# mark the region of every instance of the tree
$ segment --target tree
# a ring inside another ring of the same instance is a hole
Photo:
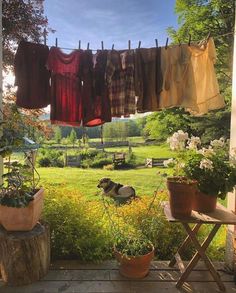
[[[216,36],[214,39],[217,52],[217,58],[216,69],[221,90],[227,101],[230,101],[231,95],[232,63],[233,39],[235,12],[235,0],[230,0],[176,0],[175,10],[178,16],[178,21],[180,25],[179,30],[175,30],[172,28],[167,29],[175,44],[176,43],[183,42],[188,42],[190,34],[194,40],[203,40],[210,32],[212,36]]]
[[[57,143],[60,143],[62,138],[62,135],[60,127],[56,127],[54,135],[54,137]]]
[[[167,117],[160,113],[154,114],[147,118],[147,124],[145,128],[146,133],[151,136],[156,138],[161,137],[165,138],[171,130],[176,131],[178,127],[195,135],[201,136],[206,143],[211,139],[218,139],[219,135],[228,138],[230,126],[230,103],[231,99],[232,63],[233,39],[235,7],[235,1],[231,0],[176,0],[175,10],[177,14],[180,27],[176,30],[172,28],[168,28],[168,32],[172,39],[174,44],[179,44],[179,42],[188,42],[190,34],[193,41],[201,40],[206,38],[210,32],[212,36],[216,36],[214,39],[217,52],[217,56],[216,71],[221,92],[227,103],[226,109],[211,112],[201,117],[192,117],[185,115],[176,114],[176,109],[165,111],[163,112]]]
[[[72,127],[72,129],[70,133],[69,140],[73,145],[73,148],[77,139],[77,136],[75,131]]]
[[[53,31],[48,28],[48,21],[44,14],[44,0],[33,0],[29,1],[23,0],[2,0],[2,8],[3,16],[2,14],[3,52],[3,57],[4,67],[13,65],[14,55],[16,48],[17,43],[22,39],[26,39],[30,41],[37,42],[42,42],[42,38],[44,29],[47,29],[47,31]]]

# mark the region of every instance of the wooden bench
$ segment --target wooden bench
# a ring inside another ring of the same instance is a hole
[[[170,159],[168,158],[146,158],[146,162],[145,166],[148,167],[152,168],[153,167],[164,167],[164,161]]]
[[[113,164],[116,165],[121,165],[125,163],[125,155],[127,154],[123,153],[114,153],[113,156]]]

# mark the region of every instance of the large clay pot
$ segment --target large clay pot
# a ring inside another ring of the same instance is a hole
[[[154,256],[154,247],[152,247],[152,251],[151,251],[145,255],[138,256],[134,257],[135,256],[130,256],[128,257],[124,255],[115,248],[114,249],[114,253],[116,258],[120,265],[119,270],[120,274],[128,278],[136,279],[140,279],[145,277],[149,272],[150,264]]]
[[[217,201],[217,196],[210,195],[203,193],[198,190],[197,191],[195,194],[195,197],[193,203],[193,210],[203,213],[212,212],[216,209]]]
[[[3,227],[8,231],[28,231],[32,230],[37,223],[41,214],[43,205],[43,199],[44,191],[41,187],[40,191],[39,189],[34,196],[34,200],[30,201],[29,205],[26,207],[21,207],[19,208],[0,205],[0,222]]]
[[[188,181],[183,178],[183,180],[179,180],[179,182],[177,177],[171,177],[167,178],[167,185],[169,192],[169,197],[170,209],[173,217],[176,218],[183,218],[190,217],[191,215],[193,203],[195,195],[197,188],[197,182],[195,181]]]

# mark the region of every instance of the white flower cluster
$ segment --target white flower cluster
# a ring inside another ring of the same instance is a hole
[[[164,161],[163,160],[163,165],[166,167],[171,167],[177,162],[172,158],[169,159]]]
[[[200,169],[204,169],[213,170],[213,162],[211,160],[207,159],[206,160],[205,158],[201,160],[200,165]]]
[[[201,141],[199,137],[191,136],[192,137],[188,140],[188,144],[187,148],[191,150],[197,150],[197,148],[200,144],[201,146]]]
[[[198,150],[198,153],[202,154],[204,157],[209,157],[215,154],[215,153],[212,147],[210,145],[209,148],[205,148],[203,147],[202,149]]]
[[[171,150],[183,150],[185,148],[185,144],[188,139],[188,133],[181,131],[183,130],[179,130],[172,135],[172,136],[167,139],[167,143],[169,143]]]
[[[218,140],[214,140],[210,142],[211,146],[214,148],[220,148],[224,147],[225,143],[225,139],[222,137]]]

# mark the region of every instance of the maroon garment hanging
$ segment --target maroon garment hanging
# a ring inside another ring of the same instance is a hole
[[[46,66],[46,62],[48,57],[49,51],[48,47],[44,45],[40,44],[36,44],[24,41],[21,41],[18,47],[15,57],[14,63],[15,81],[15,85],[18,86],[16,97],[16,105],[23,108],[32,109],[43,108],[48,106],[50,102],[50,91],[49,82],[50,74]]]
[[[52,123],[56,124],[78,126],[81,124],[82,116],[82,109],[81,86],[81,79],[79,75],[79,69],[81,60],[81,56],[82,52],[78,50],[73,51],[69,54],[63,53],[60,49],[56,47],[52,47],[50,50],[47,65],[51,73],[51,111],[50,118]]]
[[[90,127],[98,126],[111,121],[111,117],[110,104],[109,100],[106,86],[105,81],[105,73],[107,53],[106,51],[99,51],[94,57],[91,50],[88,50],[83,52],[81,64],[81,75],[83,83],[82,88],[83,110],[83,126]],[[93,58],[95,62],[95,67],[94,65]]]

